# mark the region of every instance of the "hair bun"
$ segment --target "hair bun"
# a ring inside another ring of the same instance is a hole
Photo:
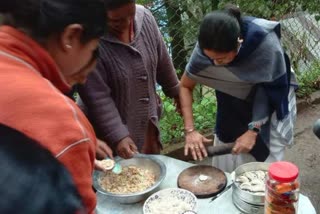
[[[240,21],[241,19],[241,13],[240,8],[232,4],[227,4],[224,8],[224,10],[228,13],[232,15],[238,20]]]
[[[17,5],[16,6],[17,1],[15,0],[0,0],[0,13],[7,13],[13,11]],[[21,1],[20,4],[22,4]]]

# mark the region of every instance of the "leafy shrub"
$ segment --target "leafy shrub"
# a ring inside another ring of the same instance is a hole
[[[195,128],[201,132],[207,131],[213,128],[215,124],[216,105],[216,101],[215,96],[212,89],[210,89],[203,87],[197,87],[194,93],[193,113],[194,117]],[[181,142],[184,136],[183,132],[184,128],[183,121],[182,117],[177,113],[172,99],[165,97],[161,91],[160,95],[163,101],[163,115],[160,121],[161,136],[161,140],[164,144],[171,143]]]
[[[302,98],[309,97],[311,93],[312,93],[320,89],[320,62],[315,62],[309,67],[311,68],[301,73],[297,73],[297,78],[299,85],[298,91],[297,92],[297,96],[298,98]]]

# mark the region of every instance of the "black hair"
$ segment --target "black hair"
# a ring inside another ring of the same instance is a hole
[[[104,0],[106,7],[109,10],[116,9],[121,7],[127,4],[131,3],[135,3],[137,1],[133,0]]]
[[[241,13],[238,7],[231,5],[227,5],[224,10],[219,11],[215,11],[206,15],[202,22],[200,26],[198,41],[199,41],[199,45],[202,50],[205,49],[213,50],[219,52],[229,52],[237,49],[238,45],[238,38],[241,38],[241,30],[242,24],[241,17]]]
[[[37,213],[54,214],[69,214],[83,211],[82,206],[81,198],[74,185],[71,177],[67,171],[50,152],[34,141],[21,133],[4,125],[0,125],[0,193],[1,197],[0,204],[0,213],[31,214]]]
[[[23,0],[25,1],[17,0],[0,0],[0,11],[4,16],[3,24],[26,30],[35,39],[44,39],[51,35],[63,32],[65,27],[71,24],[81,24],[84,29],[82,41],[85,42],[95,38],[98,38],[103,35],[106,29],[106,17],[105,8],[103,0]]]

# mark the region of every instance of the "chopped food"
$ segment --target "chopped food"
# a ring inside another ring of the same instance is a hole
[[[258,195],[264,195],[265,193],[265,183],[267,175],[267,172],[260,170],[256,171],[249,171],[244,173],[236,178],[236,183],[239,185],[240,189],[251,192]]]
[[[140,168],[136,166],[126,166],[122,168],[122,172],[119,174],[115,174],[111,172],[107,172],[104,176],[100,177],[99,182],[100,186],[106,191],[117,194],[123,194],[134,193],[143,191],[152,186],[155,182],[155,175],[149,170]]]

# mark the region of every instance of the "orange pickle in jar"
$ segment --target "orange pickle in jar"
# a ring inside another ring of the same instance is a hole
[[[300,186],[298,177],[299,173],[298,167],[293,164],[289,162],[276,162],[271,164],[268,171],[268,175],[266,185],[265,208],[265,214],[297,214],[298,208],[299,190]]]
[[[294,183],[287,183],[279,184],[275,186],[275,190],[277,193],[282,194],[288,192],[293,191],[299,188],[299,184],[296,180]]]
[[[296,212],[296,208],[292,205],[290,206],[269,206],[265,208],[265,214],[295,214]]]

